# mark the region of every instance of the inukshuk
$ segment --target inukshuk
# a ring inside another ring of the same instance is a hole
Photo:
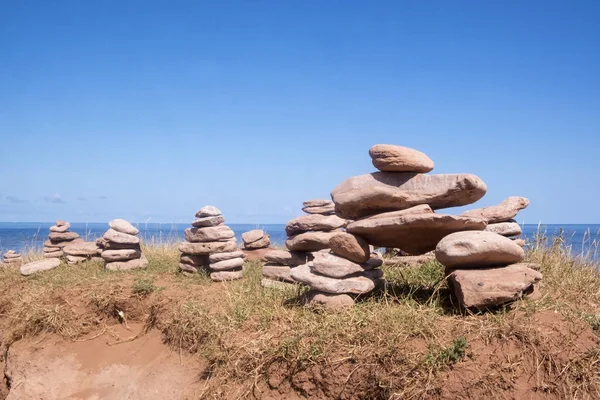
[[[237,243],[234,232],[224,224],[225,220],[220,210],[213,206],[204,206],[195,215],[196,219],[192,223],[193,228],[185,229],[185,241],[178,246],[181,253],[179,267],[185,273],[195,273],[203,269],[207,271],[213,281],[228,281],[242,278],[244,267],[244,253],[237,248]]]
[[[23,259],[20,253],[17,253],[17,252],[13,250],[8,250],[3,256],[3,261],[6,266],[11,266],[20,267],[23,263]]]
[[[278,282],[295,283],[291,273],[292,269],[305,264],[313,259],[316,252],[325,251],[329,248],[329,240],[334,236],[345,226],[347,222],[333,214],[334,210],[333,202],[326,200],[311,200],[303,203],[303,209],[308,215],[298,217],[288,222],[285,228],[287,236],[286,245],[287,250],[274,250],[265,254],[266,263],[262,269],[263,276],[262,285],[266,287],[276,287],[281,286]]]
[[[148,261],[141,251],[140,240],[138,236],[139,230],[126,220],[120,219],[111,220],[109,224],[110,229],[105,232],[102,238],[98,239],[96,243],[101,249],[101,256],[105,263],[105,270],[117,271],[146,268],[148,264]]]
[[[81,239],[77,233],[69,231],[70,227],[70,223],[61,220],[57,220],[55,225],[50,227],[50,233],[47,240],[44,243],[43,254],[45,258],[60,258],[64,256],[63,248],[69,245],[82,243],[85,241]]]

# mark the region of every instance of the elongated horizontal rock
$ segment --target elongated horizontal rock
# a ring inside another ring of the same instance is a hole
[[[20,267],[20,273],[25,276],[31,275],[38,272],[41,272],[53,269],[60,265],[60,260],[55,258],[50,258],[52,259],[48,259],[31,262],[24,265]]]
[[[50,232],[52,232],[63,233],[68,231],[70,227],[70,223],[66,223],[65,225],[59,226],[52,226],[49,228]]]
[[[186,253],[194,255],[208,255],[213,253],[224,252],[231,252],[236,251],[237,247],[235,239],[227,241],[221,242],[197,242],[199,243],[183,242],[181,243],[178,248],[182,253]]]
[[[105,250],[101,253],[101,257],[107,262],[120,261],[125,261],[133,259],[141,258],[142,254],[140,250],[136,249],[122,249],[118,250]]]
[[[200,228],[189,228],[184,231],[185,239],[189,242],[206,242],[223,241],[227,241],[231,239],[236,235],[234,233],[228,226],[223,225],[219,226]]]
[[[301,299],[302,303],[309,306],[332,311],[341,311],[341,310],[353,307],[355,303],[354,299],[349,294],[333,294],[321,292],[315,290],[311,290],[303,295]]]
[[[234,251],[232,252],[225,252],[212,254],[208,257],[209,261],[209,262],[214,263],[226,260],[228,260],[236,258],[242,258],[242,259],[246,257],[243,251]]]
[[[475,308],[479,309],[501,305],[518,299],[536,282],[542,279],[542,274],[521,264],[498,268],[494,268],[463,270],[455,270],[447,277],[450,283],[460,305],[467,308]]]
[[[455,232],[485,229],[486,223],[482,220],[473,218],[438,214],[426,211],[424,206],[419,206],[420,213],[413,213],[412,209],[396,212],[385,213],[353,222],[347,226],[347,231],[365,238],[371,244],[375,246],[397,248],[414,255],[424,254],[435,249],[437,244],[446,236]]]
[[[136,228],[129,222],[123,219],[115,219],[109,222],[109,227],[115,230],[115,231],[131,235],[137,235],[140,231]]]
[[[305,264],[313,260],[314,256],[310,253],[298,252],[292,252],[281,250],[272,250],[265,254],[264,257],[267,261],[275,264],[279,264],[289,266],[296,266]]]
[[[212,272],[211,271],[210,276],[211,280],[218,282],[226,281],[230,281],[240,279],[243,277],[244,268],[241,268],[237,270],[218,271]]]
[[[220,215],[216,216],[214,216],[204,217],[196,219],[192,222],[192,226],[201,228],[202,227],[209,227],[222,225],[225,221],[224,217]]]
[[[324,207],[333,205],[333,201],[326,199],[313,199],[315,200],[311,200],[305,201],[303,203],[303,207]]]
[[[364,263],[359,264],[330,253],[316,253],[315,258],[311,264],[310,262],[310,268],[312,272],[322,275],[334,278],[343,278],[357,273],[361,273],[368,270],[372,270],[380,266],[382,262],[380,259],[376,259],[378,262]]]
[[[47,259],[54,258],[61,258],[64,254],[62,250],[57,251],[47,253],[43,253],[43,257]]]
[[[142,257],[137,259],[133,259],[126,261],[120,261],[108,262],[104,265],[106,270],[115,271],[123,271],[135,269],[145,269],[148,265],[148,260],[142,254]]]
[[[313,214],[330,215],[334,213],[335,211],[335,206],[332,204],[329,205],[316,207],[304,207],[303,206],[302,211],[308,214]]]
[[[182,254],[180,257],[180,263],[184,263],[196,267],[201,267],[208,266],[210,261],[209,260],[209,256],[207,255],[200,255]],[[231,253],[220,253],[223,254],[233,254]]]
[[[484,182],[477,176],[470,174],[427,175],[412,173],[377,172],[370,174],[357,176],[349,178],[336,187],[331,193],[337,216],[348,219],[355,219],[379,213],[406,209],[421,204],[427,204],[433,209],[437,209],[467,205],[475,202],[485,195],[487,188]]]
[[[292,251],[316,251],[328,248],[330,238],[339,232],[331,231],[333,232],[306,232],[289,238],[286,242],[286,247]]]
[[[508,221],[515,217],[519,211],[526,208],[530,203],[527,198],[513,196],[504,200],[500,204],[467,211],[462,214],[464,216],[479,218],[483,219],[490,224],[504,222]]]
[[[80,263],[85,262],[90,260],[90,257],[82,256],[66,255],[67,264],[71,265]]]
[[[218,216],[222,215],[222,212],[217,208],[213,206],[204,206],[196,212],[195,217],[198,218],[211,217]]]
[[[279,265],[271,263],[268,263],[262,266],[262,275],[267,278],[279,280],[289,282],[295,282],[291,276],[291,267],[287,266]]]
[[[79,236],[78,234],[74,232],[51,232],[48,236],[50,240],[54,242],[65,241],[71,241],[80,237]]]
[[[139,244],[140,240],[137,236],[120,232],[119,232],[111,228],[104,233],[103,238],[107,241],[112,242],[118,244],[127,244],[125,245],[134,244]]]
[[[392,257],[385,260],[385,265],[394,266],[413,267],[417,267],[428,262],[435,260],[435,256],[433,254],[429,255],[407,256],[402,256]]]
[[[369,151],[372,161],[374,167],[381,171],[396,172],[416,172],[427,173],[434,169],[434,162],[425,154],[417,150],[402,146],[382,144],[378,144],[371,147]]]
[[[316,274],[311,271],[309,264],[299,266],[291,269],[291,275],[294,280],[305,284],[318,291],[335,294],[347,293],[360,294],[370,293],[375,288],[379,278],[383,277],[383,271],[379,270],[366,271],[362,273],[340,279],[332,278]]]
[[[67,246],[63,247],[63,252],[68,255],[75,256],[91,256],[98,255],[98,248],[95,242],[86,242],[79,244],[74,244]]]
[[[520,236],[522,233],[522,229],[520,225],[514,221],[508,222],[496,223],[490,224],[486,227],[485,231],[497,233],[497,234],[508,237],[516,236]]]
[[[189,264],[180,262],[179,265],[180,270],[184,272],[191,273],[196,273],[201,269],[204,267],[200,266],[196,266]]]
[[[343,227],[347,224],[346,220],[342,219],[335,215],[325,215],[314,214],[297,217],[288,222],[285,229],[288,236],[292,236],[298,234],[309,231],[331,231]]]
[[[480,231],[482,232],[459,232],[449,235],[441,240],[437,246],[435,254],[438,261],[446,267],[455,268],[478,268],[492,266],[503,266],[511,264],[518,263],[524,259],[525,255],[524,250],[510,239],[492,232]]]
[[[265,278],[261,279],[261,286],[265,288],[281,290],[297,290],[298,286],[294,283],[277,280],[268,278]]]
[[[234,259],[230,259],[221,261],[214,263],[210,263],[210,265],[209,266],[211,270],[216,271],[221,271],[228,270],[237,269],[243,266],[245,261],[241,258],[232,258]]]
[[[264,231],[260,229],[256,229],[243,233],[241,236],[244,243],[247,244],[257,241],[264,237],[266,235]]]

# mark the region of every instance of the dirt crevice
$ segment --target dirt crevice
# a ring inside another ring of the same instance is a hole
[[[2,367],[3,376],[2,380],[2,384],[0,387],[0,399],[3,400],[7,398],[10,392],[12,383],[12,379],[9,373],[9,366],[8,362],[9,354],[9,346],[0,345],[0,350],[1,354],[0,359],[0,367]]]

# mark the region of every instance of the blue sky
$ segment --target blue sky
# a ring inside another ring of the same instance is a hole
[[[102,222],[116,217],[153,222],[188,222],[198,208],[208,203],[220,207],[230,223],[282,223],[299,214],[302,200],[328,197],[330,190],[347,177],[373,171],[367,149],[374,143],[391,143],[417,148],[436,161],[435,173],[471,172],[481,177],[490,189],[479,205],[495,204],[511,194],[530,197],[531,207],[519,215],[520,223],[600,223],[600,182],[598,165],[600,140],[600,1],[222,1],[0,1],[0,221],[50,221],[59,218],[82,222]]]

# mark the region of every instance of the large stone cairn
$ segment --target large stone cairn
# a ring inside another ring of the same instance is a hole
[[[105,263],[105,270],[118,271],[145,268],[148,266],[148,261],[141,251],[140,240],[138,236],[139,230],[126,220],[120,219],[116,219],[109,222],[109,229],[104,233],[103,237],[98,239],[96,243],[101,250],[101,256]]]
[[[255,250],[259,249],[268,248],[271,244],[270,240],[270,236],[260,229],[255,229],[242,234],[242,240],[244,244],[244,249],[249,250]]]
[[[77,233],[69,231],[70,227],[70,223],[61,220],[57,220],[55,225],[50,227],[50,233],[47,240],[44,243],[43,254],[45,258],[60,258],[64,256],[63,250],[66,246],[83,243],[85,241],[79,238]]]
[[[237,248],[237,243],[234,232],[224,224],[225,220],[220,210],[212,206],[204,206],[195,215],[196,219],[192,223],[193,227],[185,230],[185,241],[178,246],[181,253],[179,266],[181,271],[185,273],[196,273],[201,270],[206,270],[213,281],[228,281],[242,278],[244,267],[244,253]]]
[[[8,250],[3,256],[3,261],[5,265],[5,266],[9,266],[20,267],[23,263],[23,259],[20,253],[17,253],[17,252],[13,250]]]
[[[310,200],[304,202],[302,210],[307,214],[296,218],[288,222],[285,229],[288,237],[286,241],[286,250],[275,250],[267,252],[264,257],[268,262],[262,266],[263,277],[262,285],[266,287],[278,287],[284,285],[280,282],[297,283],[291,273],[293,269],[306,264],[313,259],[316,252],[328,251],[330,238],[334,236],[346,225],[346,221],[334,215],[334,204],[329,200]]]

